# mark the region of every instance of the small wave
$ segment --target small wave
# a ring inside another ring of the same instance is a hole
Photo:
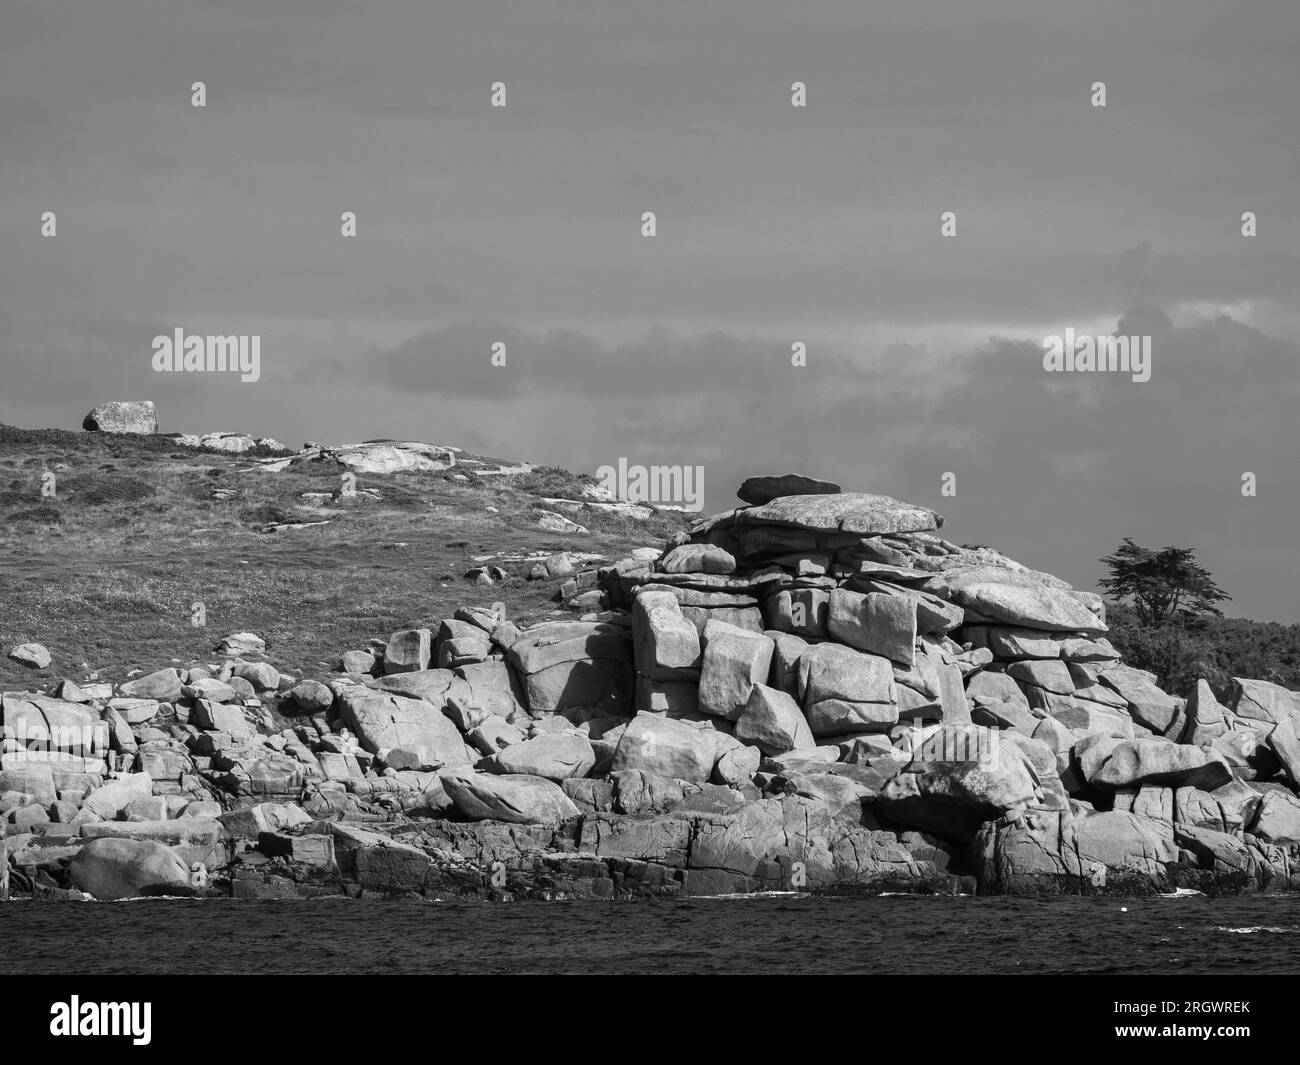
[[[1268,933],[1300,933],[1300,926],[1249,926],[1236,928],[1232,927],[1218,926],[1215,931],[1231,934],[1251,934],[1263,932]]]
[[[196,896],[190,895],[175,895],[161,894],[159,895],[137,896],[127,897],[108,901],[121,903],[140,902],[171,901],[196,901]],[[92,899],[90,901],[100,901]]]
[[[947,893],[933,892],[899,891],[882,891],[870,897],[887,898],[898,897],[915,899],[946,900],[956,898],[972,898],[977,896],[970,893],[960,892]]]
[[[783,891],[773,890],[769,891],[734,893],[729,893],[703,896],[691,896],[682,900],[691,902],[702,901],[719,900],[723,901],[753,899],[776,898],[798,898],[811,897],[808,892],[796,891]]]
[[[1158,897],[1168,899],[1198,897],[1207,897],[1205,893],[1196,889],[1184,888],[1176,888],[1172,892],[1160,894]]]

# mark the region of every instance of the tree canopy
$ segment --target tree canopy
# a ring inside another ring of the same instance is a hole
[[[1188,548],[1166,547],[1157,550],[1140,546],[1126,536],[1122,545],[1112,554],[1100,560],[1109,568],[1110,576],[1101,580],[1098,584],[1117,601],[1132,604],[1144,626],[1160,627],[1169,622],[1207,615],[1222,616],[1216,604],[1230,598],[1217,584],[1210,573],[1196,561],[1194,550]]]

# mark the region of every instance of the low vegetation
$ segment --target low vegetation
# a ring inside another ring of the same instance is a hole
[[[1129,664],[1155,673],[1162,688],[1174,694],[1188,696],[1198,679],[1206,679],[1219,697],[1224,697],[1232,677],[1247,677],[1261,679],[1300,691],[1300,625],[1208,616],[1157,627],[1145,626],[1131,608],[1115,605],[1108,612],[1111,641]]]
[[[1110,574],[1098,583],[1113,600],[1108,610],[1111,641],[1130,665],[1153,672],[1165,691],[1187,697],[1201,678],[1222,698],[1234,676],[1260,679],[1300,690],[1300,626],[1223,617],[1219,604],[1231,598],[1196,559],[1194,550],[1180,547],[1144,548],[1127,537],[1113,554],[1101,560]]]
[[[579,499],[585,479],[550,466],[516,476],[483,476],[458,470],[357,477],[357,495],[341,498],[339,470],[307,465],[272,474],[244,456],[180,446],[165,437],[127,437],[56,430],[24,430],[0,425],[0,647],[39,640],[55,655],[50,675],[120,679],[126,670],[207,656],[222,635],[246,629],[262,634],[274,659],[285,668],[312,671],[336,653],[398,628],[442,619],[468,600],[502,601],[517,620],[539,618],[553,609],[554,582],[526,580],[528,566],[506,564],[507,581],[481,589],[465,578],[480,556],[575,550],[619,558],[632,547],[657,543],[677,529],[680,518],[664,513],[643,521],[595,510],[565,512],[590,532],[566,537],[536,528],[542,497]],[[0,687],[27,687],[34,679],[28,667],[0,658]],[[206,625],[194,626],[195,604],[202,604]]]

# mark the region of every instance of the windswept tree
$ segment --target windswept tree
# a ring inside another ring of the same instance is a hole
[[[1122,603],[1131,603],[1144,627],[1160,627],[1171,621],[1182,622],[1190,618],[1211,614],[1222,616],[1216,604],[1231,598],[1218,587],[1209,571],[1196,562],[1194,551],[1187,548],[1167,547],[1157,550],[1142,547],[1127,537],[1115,553],[1100,560],[1109,568],[1110,575],[1098,583],[1111,597]]]

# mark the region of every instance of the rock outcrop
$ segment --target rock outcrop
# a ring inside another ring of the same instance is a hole
[[[1125,664],[1108,641],[1102,601],[986,548],[962,548],[936,535],[943,519],[929,509],[793,476],[751,479],[739,494],[754,504],[699,521],[663,549],[642,549],[598,571],[552,555],[535,577],[560,582],[562,600],[582,614],[520,628],[497,605],[467,607],[439,623],[377,635],[365,651],[343,651],[335,675],[283,675],[252,632],[221,641],[218,661],[145,673],[121,684],[57,682],[49,691],[0,694],[0,802],[11,893],[68,892],[107,900],[161,892],[257,898],[348,894],[603,898],[799,889],[816,891],[1149,892],[1184,886],[1222,893],[1300,888],[1300,693],[1243,677],[1218,694],[1203,682],[1187,701],[1162,692],[1152,676]]]
[[[458,462],[458,449],[439,445],[413,441],[372,440],[354,444],[326,445],[310,443],[291,456],[262,461],[263,468],[274,471],[291,467],[320,468],[364,474],[386,474],[415,471],[434,472],[452,469]]]
[[[182,446],[230,452],[234,454],[242,454],[260,447],[278,451],[288,450],[279,441],[269,437],[255,438],[248,434],[219,431],[201,434],[167,434],[178,444]]]

